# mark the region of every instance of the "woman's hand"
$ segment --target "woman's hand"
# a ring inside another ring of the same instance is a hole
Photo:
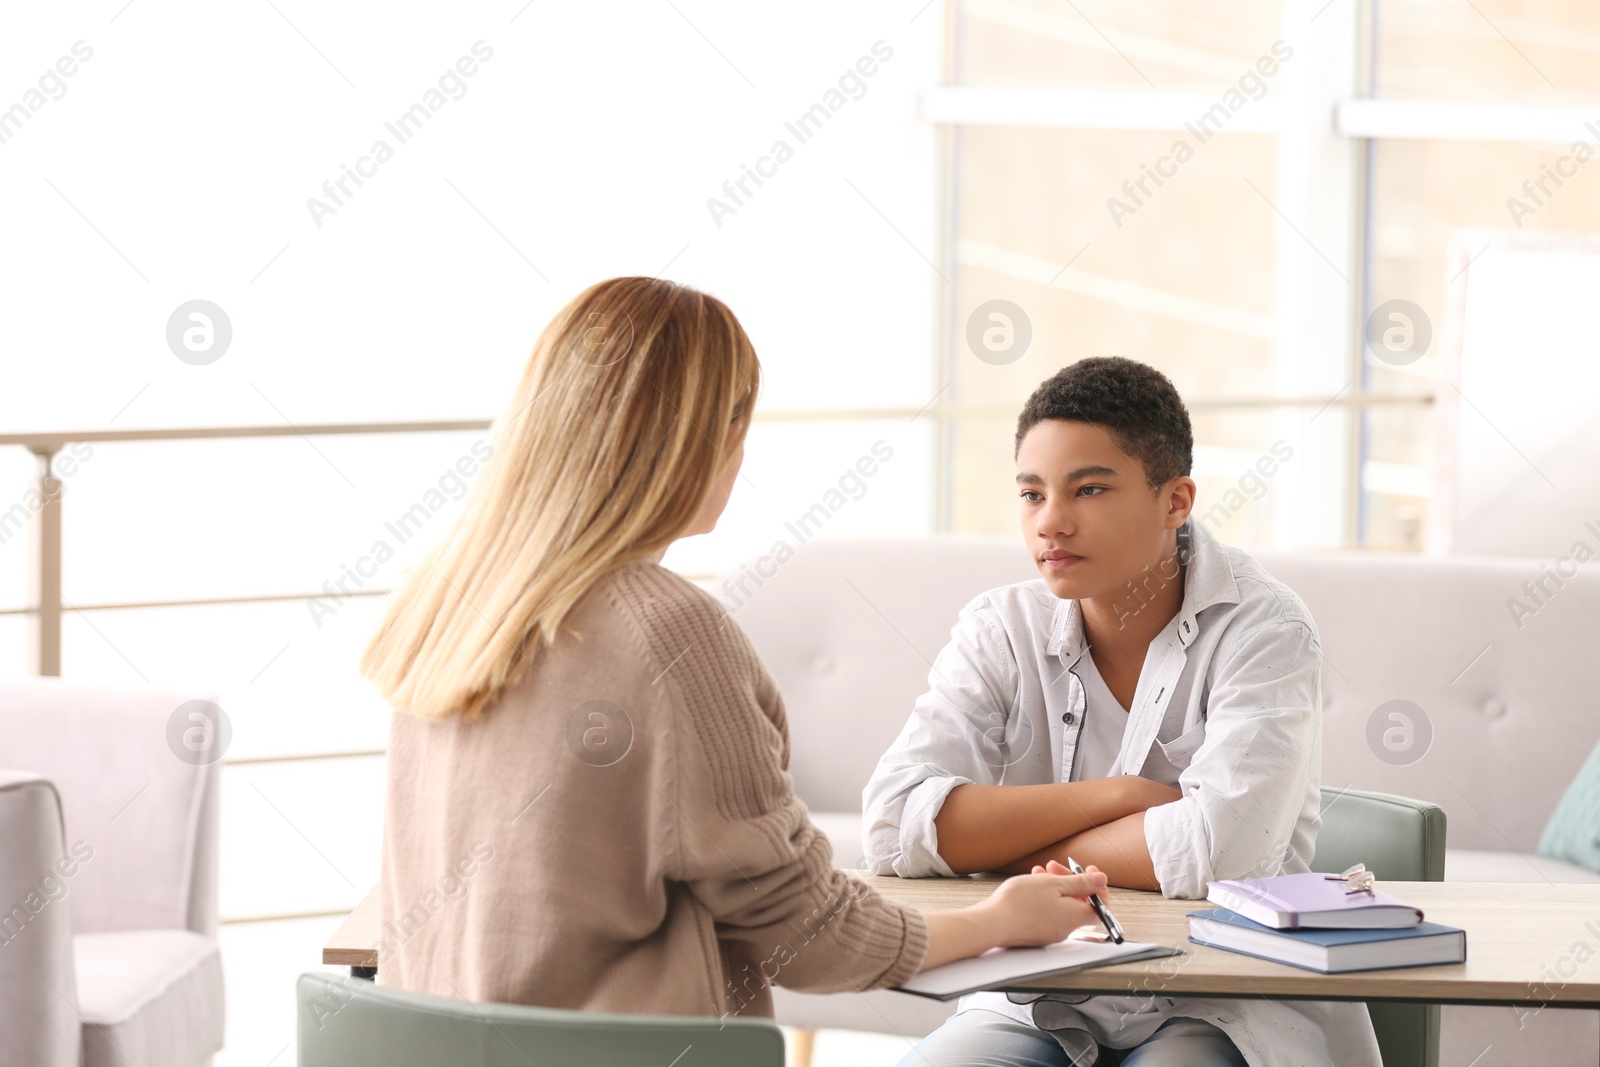
[[[1107,876],[1090,864],[1082,875],[1075,874],[1053,859],[1044,866],[1034,865],[1032,873],[1008,878],[982,906],[996,907],[1001,912],[1000,928],[1002,939],[998,943],[1007,947],[1029,947],[1054,943],[1062,940],[1078,927],[1099,921],[1087,897],[1106,890]]]
[[[1073,874],[1052,859],[1045,867],[1034,867],[1034,873],[1007,878],[986,901],[956,911],[923,913],[929,929],[929,944],[921,969],[925,970],[979,954],[995,947],[1030,947],[1060,942],[1078,927],[1098,921],[1086,897],[1106,890],[1107,876],[1092,865],[1082,874]]]

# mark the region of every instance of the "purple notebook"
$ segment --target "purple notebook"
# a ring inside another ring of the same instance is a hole
[[[1357,929],[1389,929],[1415,926],[1423,921],[1422,910],[1382,891],[1347,893],[1347,882],[1315,871],[1260,879],[1209,881],[1207,900],[1263,925],[1277,929],[1320,928]]]

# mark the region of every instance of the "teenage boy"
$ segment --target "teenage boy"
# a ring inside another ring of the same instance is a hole
[[[1320,818],[1320,643],[1301,599],[1253,560],[1194,523],[1193,439],[1187,411],[1171,382],[1154,368],[1123,358],[1090,358],[1065,368],[1038,387],[1019,417],[1015,449],[1022,535],[1042,578],[982,593],[964,608],[905,727],[863,791],[867,866],[876,874],[923,878],[986,871],[1024,873],[1073,859],[1106,872],[1110,884],[1204,899],[1208,881],[1308,871]],[[901,1067],[951,1067],[962,1064],[1166,1067],[1322,1065],[1381,1067],[1375,1037],[1363,1003],[1164,997],[1157,981],[1147,994],[1111,996],[978,993],[961,999],[957,1014],[906,1055]]]

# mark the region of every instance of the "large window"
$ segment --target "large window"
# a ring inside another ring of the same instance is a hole
[[[1585,366],[1582,321],[1542,316],[1540,376],[1472,388],[1473,367],[1529,358],[1507,335],[1474,344],[1469,323],[1509,312],[1497,265],[1544,256],[1592,257],[1600,209],[1587,163],[1600,148],[1600,19],[1583,3],[1312,2],[1218,7],[1180,0],[1151,5],[1035,0],[959,0],[950,7],[947,83],[928,95],[926,113],[945,130],[947,258],[954,273],[945,331],[955,417],[947,432],[944,525],[956,530],[1007,531],[1008,420],[1030,388],[1056,367],[1091,354],[1123,354],[1161,367],[1180,387],[1194,415],[1201,500],[1233,499],[1212,514],[1217,532],[1239,544],[1537,554],[1565,545],[1581,519],[1574,505],[1543,499],[1481,537],[1483,511],[1505,497],[1481,489],[1487,477],[1539,479],[1572,443],[1511,428],[1551,375],[1567,382]],[[1009,359],[977,359],[967,331],[1000,300],[1019,310],[1032,330],[1028,350]],[[1292,454],[1261,488],[1247,471],[1275,446]],[[1574,471],[1592,498],[1596,476]],[[1555,276],[1583,276],[1570,260]],[[1498,441],[1475,450],[1480,432]]]

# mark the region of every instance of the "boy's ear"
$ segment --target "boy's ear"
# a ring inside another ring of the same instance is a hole
[[[1192,514],[1196,500],[1197,486],[1194,480],[1188,476],[1177,476],[1164,489],[1167,499],[1169,518],[1176,518],[1178,527]]]

